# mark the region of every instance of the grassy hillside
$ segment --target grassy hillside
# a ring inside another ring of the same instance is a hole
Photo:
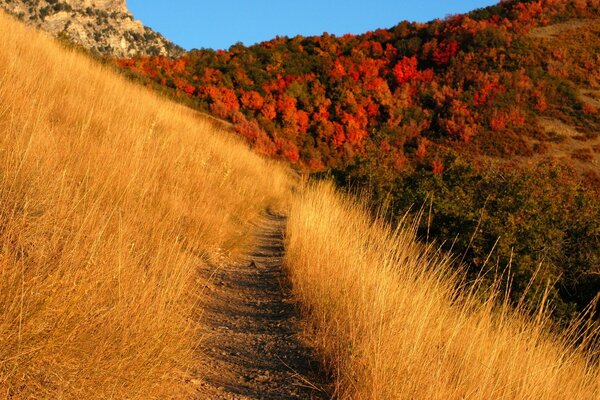
[[[511,0],[483,9],[426,24],[402,22],[394,27],[358,35],[280,38],[249,47],[237,45],[226,51],[197,50],[173,61],[162,57],[121,60],[116,63],[160,87],[169,88],[180,98],[233,123],[238,133],[247,138],[258,152],[288,159],[308,170],[333,177],[342,187],[369,189],[375,205],[389,204],[393,220],[426,204],[432,215],[420,226],[423,237],[436,240],[464,256],[473,276],[510,266],[515,275],[513,298],[518,300],[542,263],[535,285],[540,289],[551,281],[556,318],[566,321],[585,308],[600,289],[600,207],[594,199],[600,194],[600,59],[600,3],[596,0]]]
[[[162,100],[80,54],[60,47],[57,43],[0,13],[0,296],[0,397],[15,399],[146,399],[185,398],[192,388],[188,380],[196,365],[197,321],[195,299],[199,292],[196,273],[198,264],[243,252],[249,244],[246,234],[250,223],[263,208],[280,205],[289,191],[284,169],[255,155],[237,139],[220,131],[188,109]]]
[[[530,400],[539,399],[598,399],[600,395],[600,369],[597,364],[598,348],[580,328],[559,334],[551,333],[546,315],[541,308],[534,319],[525,309],[513,310],[497,287],[487,292],[482,286],[465,284],[463,272],[452,273],[451,262],[434,247],[426,248],[415,241],[414,231],[405,225],[392,229],[379,220],[374,222],[355,200],[341,195],[327,185],[321,184],[311,188],[294,200],[288,225],[286,261],[298,296],[311,323],[305,335],[320,352],[336,379],[336,394],[342,399],[482,399]],[[573,347],[575,343],[583,344],[578,350]]]
[[[192,379],[202,375],[195,349],[199,339],[197,296],[201,295],[197,269],[203,263],[216,263],[249,249],[249,227],[260,211],[271,206],[289,212],[286,261],[294,291],[303,308],[307,340],[315,346],[335,380],[336,395],[344,399],[597,399],[600,393],[596,326],[553,334],[543,309],[533,313],[511,308],[503,296],[480,285],[471,285],[441,251],[418,244],[410,230],[395,229],[369,217],[365,207],[325,185],[303,188],[294,185],[282,165],[257,156],[228,132],[221,132],[191,110],[169,102],[121,78],[117,74],[0,14],[0,297],[0,394],[11,399],[155,399],[194,397]]]

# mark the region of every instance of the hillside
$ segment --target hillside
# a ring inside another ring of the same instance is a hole
[[[306,336],[323,357],[324,363],[335,376],[336,399],[392,400],[433,399],[440,400],[493,399],[533,400],[537,399],[592,400],[600,398],[600,370],[598,366],[599,325],[573,326],[564,331],[552,329],[548,319],[546,298],[534,310],[526,308],[523,298],[516,310],[510,304],[503,289],[497,285],[489,289],[479,280],[474,283],[467,282],[463,270],[455,270],[451,259],[435,246],[424,246],[415,240],[414,228],[404,222],[397,226],[387,225],[384,220],[370,218],[370,212],[353,197],[343,196],[328,184],[320,183],[309,188],[293,199],[289,216],[286,260],[295,290],[310,323],[306,330]]]
[[[0,394],[8,399],[142,399],[189,398],[197,389],[190,379],[198,379],[198,342],[203,327],[198,321],[198,300],[207,278],[199,278],[198,269],[239,256],[252,248],[253,224],[264,209],[282,207],[289,192],[287,170],[252,153],[244,143],[188,109],[166,101],[133,84],[77,51],[67,49],[0,12],[0,305]]]
[[[343,166],[355,162],[357,157],[376,157],[390,170],[400,170],[419,162],[434,163],[444,149],[496,157],[525,156],[552,154],[553,145],[564,133],[551,131],[562,123],[571,126],[582,141],[596,138],[600,123],[594,96],[600,72],[596,58],[600,44],[598,37],[600,13],[597,2],[559,1],[509,1],[493,7],[424,24],[403,22],[390,29],[382,29],[362,35],[280,38],[250,47],[234,46],[228,51],[195,50],[176,60],[145,58],[120,61],[120,65],[148,76],[154,81],[195,98],[201,107],[238,124],[238,131],[252,142],[259,151],[297,161],[314,170]],[[582,144],[580,159],[588,162],[587,170],[598,168],[594,147]],[[553,35],[536,34],[536,28],[566,21],[575,21]]]
[[[557,0],[513,1],[424,24],[407,22],[361,35],[279,38],[250,47],[235,45],[227,51],[196,50],[174,60],[159,57],[119,60],[117,64],[158,87],[167,88],[197,107],[234,123],[236,131],[247,139],[258,152],[291,160],[297,167],[332,177],[342,186],[367,190],[376,207],[384,205],[394,218],[403,216],[407,209],[426,205],[430,216],[422,221],[420,234],[426,239],[435,239],[457,253],[470,265],[473,276],[490,275],[492,279],[510,266],[516,280],[512,290],[516,302],[534,277],[539,289],[552,282],[557,318],[567,320],[586,307],[600,290],[600,207],[596,199],[600,190],[600,58],[600,3],[596,0]]]
[[[596,400],[599,396],[598,327],[581,316],[581,323],[560,331],[549,324],[545,298],[533,311],[523,302],[511,308],[502,287],[470,282],[444,250],[417,242],[414,230],[405,223],[395,226],[372,216],[367,206],[323,183],[304,185],[292,178],[287,165],[261,157],[230,132],[221,130],[204,117],[123,78],[111,68],[20,23],[0,12],[0,357],[0,391],[7,399],[237,399],[294,398],[476,400],[501,399]],[[318,382],[307,378],[311,370],[320,375]]]
[[[159,55],[170,57],[178,56],[183,54],[183,49],[175,45],[158,33],[147,27],[143,26],[141,22],[133,18],[127,7],[125,0],[0,0],[0,8],[28,24],[42,29],[55,36],[63,38],[70,42],[75,43],[97,54],[112,57],[125,57]]]

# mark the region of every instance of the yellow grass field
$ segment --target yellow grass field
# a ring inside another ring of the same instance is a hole
[[[342,196],[325,184],[319,184],[294,200],[289,219],[286,261],[294,287],[312,325],[306,333],[336,377],[337,393],[340,399],[486,399],[538,400],[563,399],[600,399],[600,369],[590,361],[590,355],[573,349],[568,337],[548,333],[543,317],[533,320],[501,303],[497,293],[484,300],[472,290],[457,290],[459,277],[449,274],[449,260],[416,242],[411,229],[392,230],[368,217],[368,213],[353,200]]]
[[[285,169],[252,153],[245,145],[187,109],[160,99],[144,88],[135,85],[83,55],[68,49],[0,13],[0,398],[25,399],[145,399],[185,398],[192,386],[185,379],[195,368],[196,322],[196,267],[207,258],[242,252],[249,244],[246,236],[251,221],[266,207],[279,205],[288,192]]]
[[[288,212],[286,267],[305,318],[305,337],[315,347],[333,376],[335,396],[341,399],[515,399],[536,400],[565,399],[600,399],[600,373],[597,346],[578,351],[572,344],[573,334],[550,333],[543,315],[535,319],[506,305],[498,293],[482,300],[478,291],[462,285],[459,274],[445,256],[417,242],[410,229],[395,230],[371,218],[363,206],[323,183],[299,190],[284,165],[255,156],[244,143],[190,110],[165,100],[76,51],[70,50],[0,13],[0,399],[193,399],[193,379],[203,374],[198,368],[199,318],[198,296],[204,283],[198,276],[198,265],[240,255],[250,248],[252,224],[263,209],[272,208]]]

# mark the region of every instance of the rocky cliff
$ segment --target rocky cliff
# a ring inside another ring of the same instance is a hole
[[[102,55],[122,58],[127,57],[150,55],[178,56],[184,51],[158,33],[142,25],[140,21],[134,19],[127,7],[125,0],[0,0],[0,7],[9,13],[30,24],[47,31],[54,35],[71,41]]]

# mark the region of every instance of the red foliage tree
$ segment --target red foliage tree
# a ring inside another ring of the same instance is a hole
[[[402,84],[410,81],[415,78],[418,74],[417,64],[417,60],[415,56],[411,57],[405,57],[396,64],[393,69],[393,73],[397,83]]]
[[[455,57],[458,51],[459,47],[458,42],[454,40],[447,43],[441,43],[433,53],[433,59],[438,65],[443,66],[449,64],[450,60]]]
[[[260,110],[264,104],[264,100],[262,96],[258,92],[254,91],[250,91],[248,92],[244,92],[241,97],[241,102],[244,107],[253,110]]]

